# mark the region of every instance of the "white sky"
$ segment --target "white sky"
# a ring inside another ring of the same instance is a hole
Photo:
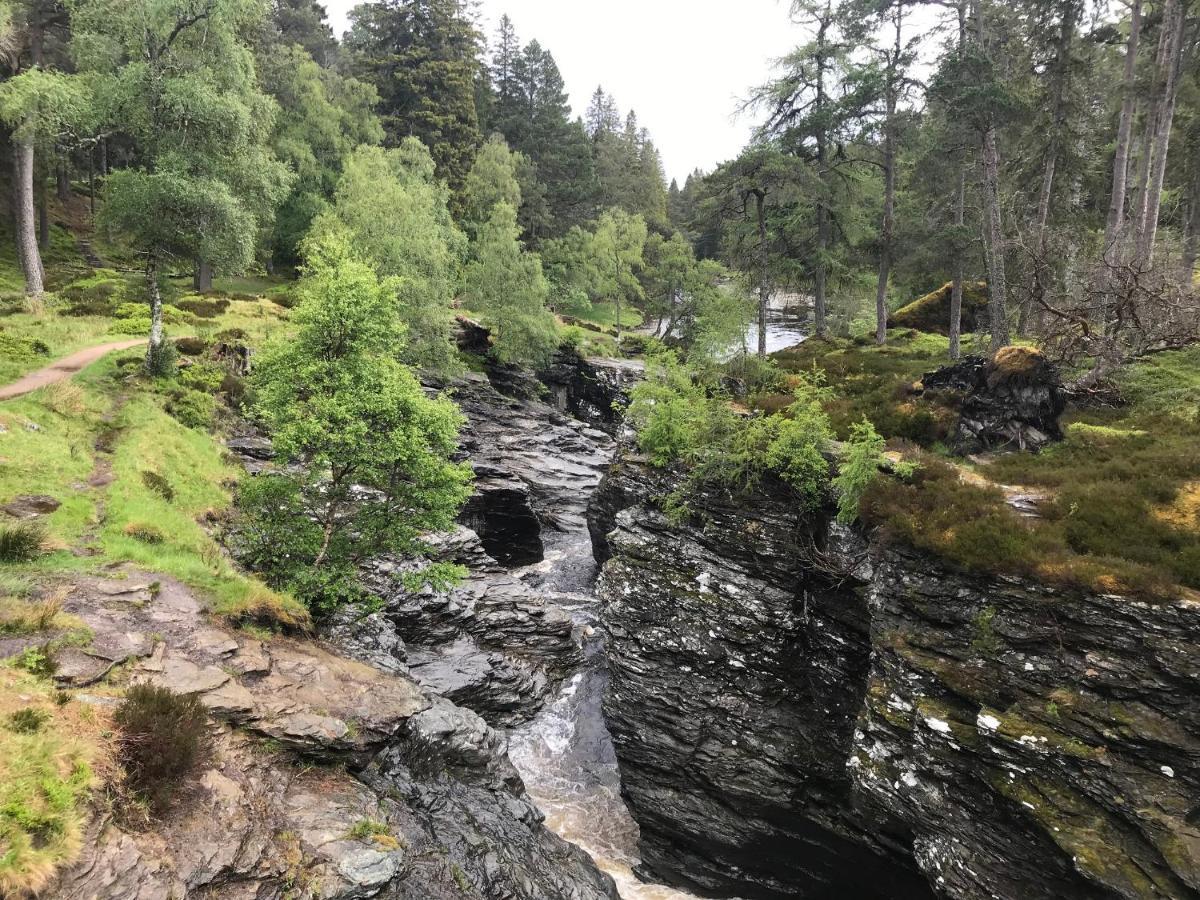
[[[772,62],[804,40],[799,28],[789,23],[788,0],[481,0],[481,9],[490,41],[501,14],[508,13],[523,44],[535,38],[553,53],[569,89],[575,116],[583,113],[597,84],[614,95],[623,112],[636,109],[640,123],[649,129],[662,154],[667,177],[683,180],[693,168],[711,169],[719,162],[735,157],[750,135],[753,123],[744,117],[734,118],[740,99],[769,76]],[[323,0],[338,34],[346,28],[346,15],[358,0]]]

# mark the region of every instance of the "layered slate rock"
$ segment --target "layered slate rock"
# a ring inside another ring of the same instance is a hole
[[[538,375],[549,388],[554,405],[560,411],[616,436],[622,427],[623,411],[629,404],[629,390],[644,377],[645,367],[643,361],[605,358],[584,358],[568,348],[557,353],[549,366]]]
[[[203,770],[180,788],[171,812],[146,827],[134,828],[101,814],[92,822],[81,857],[43,897],[151,900],[190,897],[441,898],[468,896],[615,900],[615,889],[582,852],[548,832],[507,757],[505,739],[477,715],[425,690],[413,681],[336,655],[310,641],[276,638],[267,642],[206,622],[196,599],[183,586],[163,578],[152,592],[144,582],[86,578],[78,581],[64,608],[83,619],[101,643],[127,642],[131,678],[199,697],[214,718],[214,752]],[[80,696],[80,702],[105,702],[105,698]]]
[[[346,654],[383,670],[407,673],[424,687],[480,713],[493,724],[510,726],[528,719],[540,709],[551,688],[581,662],[579,643],[571,618],[544,593],[533,590],[486,554],[474,533],[464,528],[432,539],[436,558],[466,566],[466,579],[450,590],[435,590],[427,585],[416,592],[406,587],[404,576],[419,571],[424,564],[392,559],[375,560],[362,568],[363,583],[382,601],[382,609],[370,612],[352,609],[340,610],[326,629],[326,636]]]
[[[960,417],[953,439],[953,449],[962,455],[988,450],[1038,450],[1062,437],[1059,420],[1065,408],[1066,400],[1057,370],[1038,350],[1022,347],[1005,347],[990,358],[972,356],[924,376],[921,383],[926,391],[950,392],[960,396]]]
[[[664,518],[655,505],[672,478],[625,454],[603,484],[592,513],[599,553],[611,555],[599,585],[610,635],[612,686],[606,706],[630,807],[641,826],[643,856],[656,875],[717,894],[748,897],[905,896],[909,891],[958,898],[1196,897],[1200,891],[1200,720],[1194,699],[1200,680],[1200,606],[1188,598],[1151,605],[1121,597],[1064,592],[1024,579],[962,574],[915,552],[872,546],[850,529],[801,519],[776,490],[741,498],[700,497],[701,518],[679,525]]]
[[[641,831],[640,851],[645,868],[657,879],[716,896],[903,898],[930,895],[916,869],[905,828],[884,810],[856,808],[846,763],[868,674],[869,626],[864,600],[811,577],[802,548],[809,544],[810,530],[780,483],[738,504],[716,493],[697,499],[698,519],[678,526],[653,505],[672,485],[672,475],[651,469],[634,454],[620,456],[593,503],[592,523],[599,558],[609,558],[597,585],[608,635],[610,686],[604,709],[620,765],[624,795]]]

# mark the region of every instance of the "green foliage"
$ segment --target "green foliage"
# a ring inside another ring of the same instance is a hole
[[[354,259],[346,245],[334,239],[314,252],[302,290],[304,299],[292,318],[299,330],[292,340],[276,342],[265,354],[256,374],[259,414],[268,427],[281,462],[301,464],[304,474],[277,476],[243,488],[241,514],[232,537],[240,555],[261,568],[273,584],[293,589],[314,611],[322,612],[356,595],[353,574],[357,561],[384,552],[420,554],[422,533],[449,528],[469,492],[470,468],[452,461],[462,416],[448,398],[427,398],[413,372],[398,361],[405,334],[391,283],[381,282],[369,266]],[[286,557],[272,543],[286,540]]]
[[[74,316],[109,316],[114,314],[117,307],[127,300],[128,282],[118,273],[109,269],[97,269],[90,275],[71,282],[58,292],[59,299],[67,304],[64,314]]]
[[[40,67],[31,67],[8,78],[0,84],[0,119],[12,129],[15,138],[53,147],[56,137],[66,132],[87,130],[94,120],[94,105],[88,80],[77,75],[67,74]]]
[[[830,438],[829,423],[820,405],[826,391],[818,381],[802,382],[784,414],[742,417],[734,412],[725,398],[710,393],[672,351],[648,359],[646,378],[632,389],[627,419],[637,431],[639,446],[658,467],[680,462],[688,471],[688,479],[676,503],[686,505],[688,495],[708,484],[742,492],[755,489],[769,473],[786,483],[806,509],[815,509],[823,501],[829,469],[823,453]]]
[[[198,362],[179,370],[179,382],[187,388],[205,393],[212,394],[218,391],[227,373],[223,367],[213,362]]]
[[[53,649],[49,644],[27,647],[13,659],[16,667],[38,678],[49,679],[53,677],[58,668],[53,656]]]
[[[595,274],[593,288],[596,298],[615,301],[617,315],[615,323],[618,333],[622,326],[620,316],[621,302],[635,303],[644,297],[644,291],[636,275],[644,265],[643,252],[647,237],[646,221],[639,216],[632,216],[620,209],[610,209],[601,216],[590,244],[593,262],[590,268]]]
[[[200,429],[206,428],[211,424],[216,408],[215,400],[211,394],[198,390],[183,388],[172,391],[165,408],[168,413],[186,427]]]
[[[37,523],[17,522],[18,523],[0,525],[0,563],[19,563],[31,561],[41,555],[48,536],[43,526]]]
[[[177,371],[178,353],[173,343],[165,342],[157,347],[148,348],[145,365],[147,373],[152,377],[162,379],[173,377]]]
[[[439,370],[452,370],[456,359],[452,336],[453,315],[451,307],[466,251],[466,239],[449,217],[447,189],[435,179],[433,159],[417,139],[408,138],[397,149],[359,148],[346,162],[332,209],[318,217],[304,247],[309,266],[328,266],[322,257],[327,246],[352,246],[357,258],[368,263],[399,302],[399,312],[408,332],[403,361]]]
[[[495,204],[487,221],[477,228],[471,257],[464,274],[464,296],[469,307],[480,314],[493,336],[493,353],[498,360],[507,363],[521,363],[537,368],[548,363],[558,345],[556,321],[546,306],[550,290],[537,256],[523,251],[519,243],[515,208],[503,199]]]
[[[151,471],[143,471],[141,474],[142,481],[145,486],[168,502],[172,501],[175,496],[175,492],[169,481],[159,473]]]
[[[481,148],[467,176],[463,190],[463,211],[461,220],[470,235],[477,238],[480,230],[492,221],[495,208],[503,202],[512,208],[514,221],[522,202],[521,187],[517,178],[519,157],[510,150],[502,135],[493,135]]]
[[[879,469],[884,460],[883,452],[887,443],[868,420],[864,419],[852,427],[837,474],[833,482],[838,494],[838,521],[848,525],[858,517],[859,502],[869,486],[879,475]]]
[[[461,186],[481,140],[475,84],[480,71],[479,40],[469,7],[461,0],[416,0],[412,2],[360,5],[351,12],[351,29],[345,39],[356,74],[375,86],[381,98],[377,108],[390,143],[397,144],[410,135],[430,148],[439,176],[456,189]]]
[[[210,745],[207,712],[197,696],[177,694],[156,685],[140,684],[132,686],[114,712],[113,721],[119,731],[118,754],[126,774],[126,784],[155,810],[164,809],[184,778],[199,765],[208,754]]]
[[[222,297],[191,296],[176,300],[173,305],[179,309],[191,313],[199,318],[208,319],[217,318],[228,310],[230,305],[230,300]]]
[[[19,734],[35,734],[42,730],[49,718],[49,714],[44,710],[34,707],[25,707],[12,712],[6,717],[5,726],[9,730]]]
[[[169,259],[202,258],[223,269],[239,270],[249,263],[253,255],[256,221],[225,181],[211,177],[170,170],[151,172],[124,168],[114,172],[107,179],[107,199],[99,218],[102,227],[145,252]]]

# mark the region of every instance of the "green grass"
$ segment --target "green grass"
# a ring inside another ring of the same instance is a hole
[[[791,373],[810,372],[814,367],[824,373],[832,390],[832,397],[824,406],[836,434],[842,440],[848,438],[851,427],[865,417],[873,422],[880,433],[889,438],[902,438],[927,447],[944,440],[955,422],[955,416],[939,404],[916,401],[913,388],[924,374],[948,363],[948,339],[938,335],[907,330],[890,333],[888,345],[877,347],[870,338],[811,340],[773,355],[780,368]],[[754,398],[754,406],[766,409],[788,398],[767,396]]]
[[[1053,582],[1097,591],[1127,593],[1149,599],[1176,597],[1181,588],[1200,591],[1200,347],[1155,354],[1124,369],[1117,379],[1129,403],[1115,409],[1071,410],[1065,418],[1065,439],[1038,454],[1010,453],[987,465],[973,467],[978,475],[994,483],[1025,486],[1049,495],[1036,520],[1021,519],[1008,507],[999,491],[962,482],[959,471],[926,456],[923,471],[910,485],[883,478],[863,504],[863,519],[882,528],[885,535],[935,553],[968,570],[1029,574]]]
[[[575,318],[609,328],[615,327],[616,317],[616,305],[611,302],[595,302],[587,310],[578,314]],[[628,304],[621,304],[621,326],[623,330],[631,330],[640,327],[644,321],[644,317],[640,310]]]
[[[0,667],[0,896],[18,896],[43,888],[58,868],[74,859],[80,850],[89,794],[97,779],[95,774],[105,763],[107,752],[103,716],[92,707],[73,702],[64,705],[55,702],[53,684],[13,668]]]

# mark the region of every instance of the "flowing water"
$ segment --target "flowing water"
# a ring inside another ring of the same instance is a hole
[[[603,637],[598,626],[599,603],[591,592],[596,570],[589,537],[586,532],[547,535],[545,560],[519,571],[522,577],[555,594],[555,601],[572,615],[585,632],[585,661],[581,670],[564,683],[556,700],[529,723],[510,735],[510,755],[525,782],[527,790],[546,817],[546,824],[557,834],[587,851],[601,869],[613,876],[623,900],[692,900],[692,895],[671,888],[639,881],[632,870],[638,865],[638,829],[621,796],[619,774],[614,749],[603,718],[602,703],[606,680]]]

